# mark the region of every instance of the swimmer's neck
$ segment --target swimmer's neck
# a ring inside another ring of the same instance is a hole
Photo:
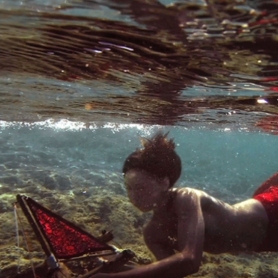
[[[154,215],[158,215],[163,214],[168,212],[172,209],[174,196],[176,195],[176,188],[170,188],[172,189],[168,189],[168,190],[159,201],[158,203],[154,205],[153,211]]]

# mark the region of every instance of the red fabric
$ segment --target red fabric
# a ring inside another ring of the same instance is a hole
[[[265,209],[268,216],[269,221],[266,239],[258,251],[278,251],[278,183],[277,185],[271,186],[264,191],[264,192],[254,196],[253,198],[261,202]]]
[[[81,256],[93,252],[108,250],[112,251],[114,249],[105,243],[101,242],[96,238],[91,235],[65,219],[42,206],[30,198],[25,198],[26,203],[27,203],[32,214],[45,237],[51,248],[53,253],[57,259],[66,259]]]

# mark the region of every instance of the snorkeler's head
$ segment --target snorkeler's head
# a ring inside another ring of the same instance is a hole
[[[181,161],[180,157],[176,154],[175,149],[175,144],[172,139],[167,139],[168,133],[164,134],[159,132],[150,139],[142,138],[143,149],[139,149],[129,155],[125,161],[123,167],[123,172],[124,174],[131,170],[138,169],[143,170],[158,178],[163,178],[167,177],[169,180],[170,187],[172,187],[179,177],[181,173]]]

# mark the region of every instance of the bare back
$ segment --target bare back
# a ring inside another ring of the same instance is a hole
[[[166,210],[154,212],[152,219],[145,230],[144,236],[147,241],[146,243],[157,258],[161,259],[174,254],[174,250],[181,251],[179,245],[179,239],[177,233],[178,222],[180,221],[178,216],[180,208],[180,204],[176,201],[181,195],[184,202],[190,201],[187,196],[194,196],[199,199],[201,208],[202,217],[204,224],[204,243],[203,250],[210,253],[218,253],[229,252],[231,253],[256,250],[261,244],[266,235],[268,220],[266,213],[261,203],[254,199],[249,199],[243,202],[233,205],[227,204],[214,198],[202,191],[189,188],[183,188],[179,189],[173,189],[168,193],[172,196]],[[184,233],[188,232],[185,229]]]
[[[256,250],[262,243],[266,235],[268,220],[265,210],[261,203],[254,199],[249,199],[243,202],[233,205],[229,205],[214,198],[203,192],[199,191],[202,206],[202,210],[205,223],[205,239],[204,250],[211,253],[234,252],[238,252]]]

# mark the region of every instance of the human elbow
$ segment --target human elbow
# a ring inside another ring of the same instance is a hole
[[[198,272],[200,267],[200,263],[199,260],[194,257],[192,258],[191,259],[192,269],[192,273],[194,273]]]
[[[187,275],[195,273],[199,271],[200,265],[200,260],[193,255],[183,255],[182,271],[182,275]]]

